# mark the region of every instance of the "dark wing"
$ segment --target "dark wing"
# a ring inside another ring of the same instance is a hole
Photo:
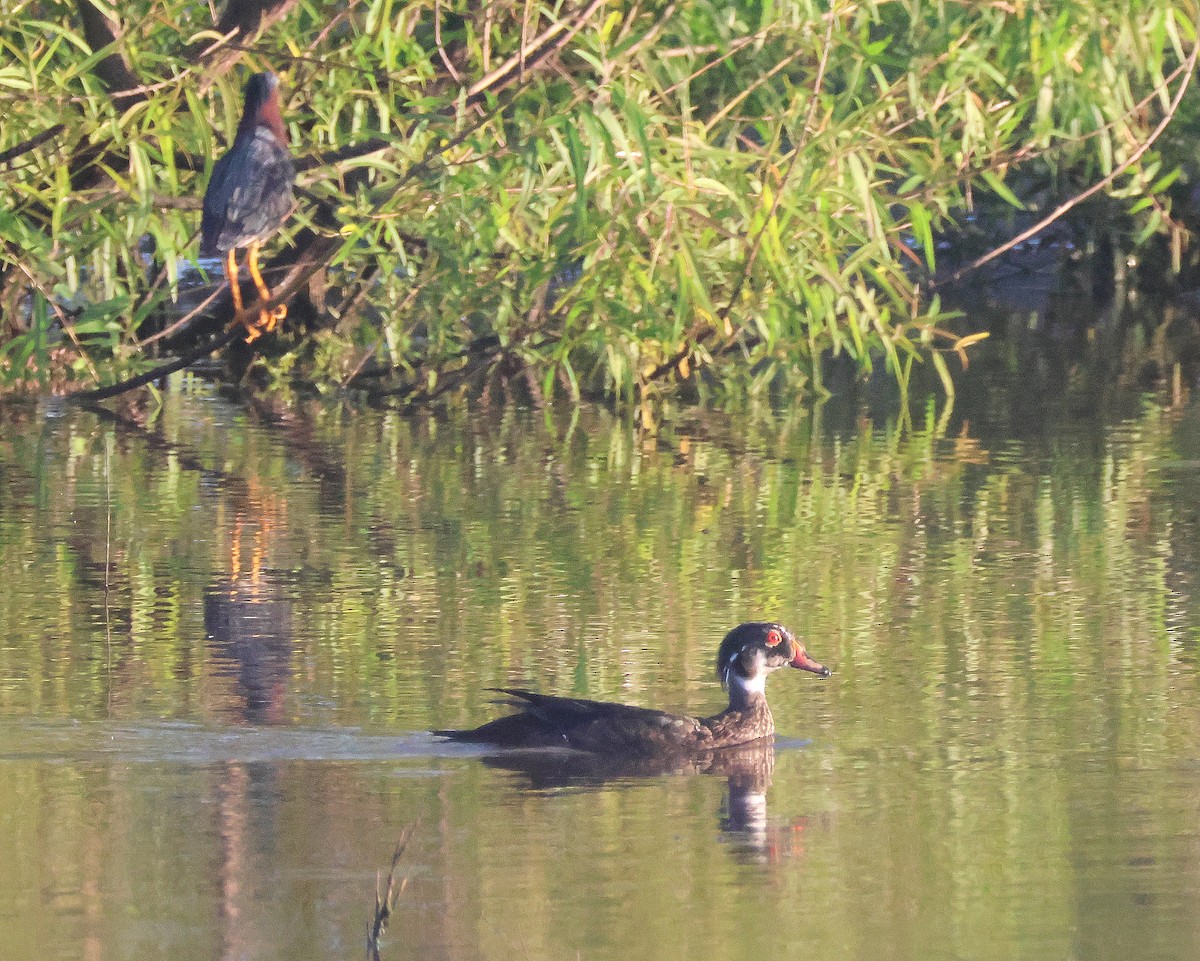
[[[211,256],[265,237],[280,227],[291,210],[293,199],[294,168],[289,153],[268,129],[260,126],[252,133],[238,138],[231,149],[215,163],[203,204],[201,254]]]
[[[706,734],[699,721],[691,717],[672,715],[661,711],[613,703],[540,694],[520,689],[496,689],[514,699],[510,703],[521,709],[521,713],[502,718],[470,731],[436,732],[460,741],[471,741],[517,747],[560,746],[601,753],[647,754],[697,749]]]
[[[224,250],[219,245],[219,239],[225,223],[225,212],[233,187],[230,176],[230,168],[235,165],[235,151],[232,149],[215,162],[203,202],[201,229],[201,256],[213,256]]]

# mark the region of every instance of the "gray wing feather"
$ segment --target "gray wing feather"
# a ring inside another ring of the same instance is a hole
[[[291,209],[293,201],[294,168],[289,153],[266,127],[257,127],[240,166],[234,166],[232,160],[238,144],[215,164],[205,199],[202,221],[202,254],[211,255],[266,238],[281,226]],[[247,171],[254,171],[254,176],[246,176]]]

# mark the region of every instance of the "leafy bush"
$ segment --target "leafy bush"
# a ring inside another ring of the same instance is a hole
[[[181,296],[180,271],[195,256],[199,201],[210,168],[236,124],[246,72],[271,67],[284,77],[285,111],[301,175],[300,203],[272,262],[274,282],[294,297],[287,369],[325,386],[367,382],[375,393],[420,400],[485,376],[519,381],[538,399],[558,392],[638,403],[679,385],[706,397],[762,393],[774,383],[819,390],[822,355],[846,353],[866,372],[882,360],[904,386],[914,363],[930,358],[953,390],[944,352],[972,342],[945,331],[938,298],[926,294],[942,253],[937,238],[987,196],[1020,207],[1048,181],[1059,195],[1098,183],[1127,202],[1147,233],[1170,225],[1164,192],[1175,171],[1149,146],[1195,68],[1194,8],[1190,3],[1062,0],[998,2],[723,2],[388,0],[229,0],[215,29],[205,6],[178,0],[47,2],[0,0],[0,179],[0,296],[4,376],[14,383],[32,378],[108,379],[147,363],[158,310]]]

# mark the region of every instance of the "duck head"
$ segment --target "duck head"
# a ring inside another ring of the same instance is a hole
[[[764,694],[766,676],[779,668],[791,667],[812,672],[821,677],[829,677],[832,671],[809,657],[804,645],[790,630],[779,624],[767,622],[751,622],[742,624],[728,633],[722,642],[717,655],[717,673],[723,684],[730,692],[731,700]]]

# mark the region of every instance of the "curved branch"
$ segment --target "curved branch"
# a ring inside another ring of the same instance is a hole
[[[1162,119],[1149,136],[1127,159],[1112,170],[1110,174],[1075,196],[1062,203],[1049,214],[1019,234],[953,273],[942,284],[956,282],[966,275],[976,270],[1039,233],[1088,198],[1109,187],[1144,155],[1171,123],[1194,76],[1200,48],[1200,40],[1198,40],[1186,62],[1182,80]]]
[[[102,388],[77,391],[67,397],[68,402],[79,403],[94,402],[111,398],[146,385],[154,381],[185,368],[211,353],[224,348],[236,338],[242,329],[236,325],[232,325],[218,336],[169,362],[158,366],[144,373]]]

